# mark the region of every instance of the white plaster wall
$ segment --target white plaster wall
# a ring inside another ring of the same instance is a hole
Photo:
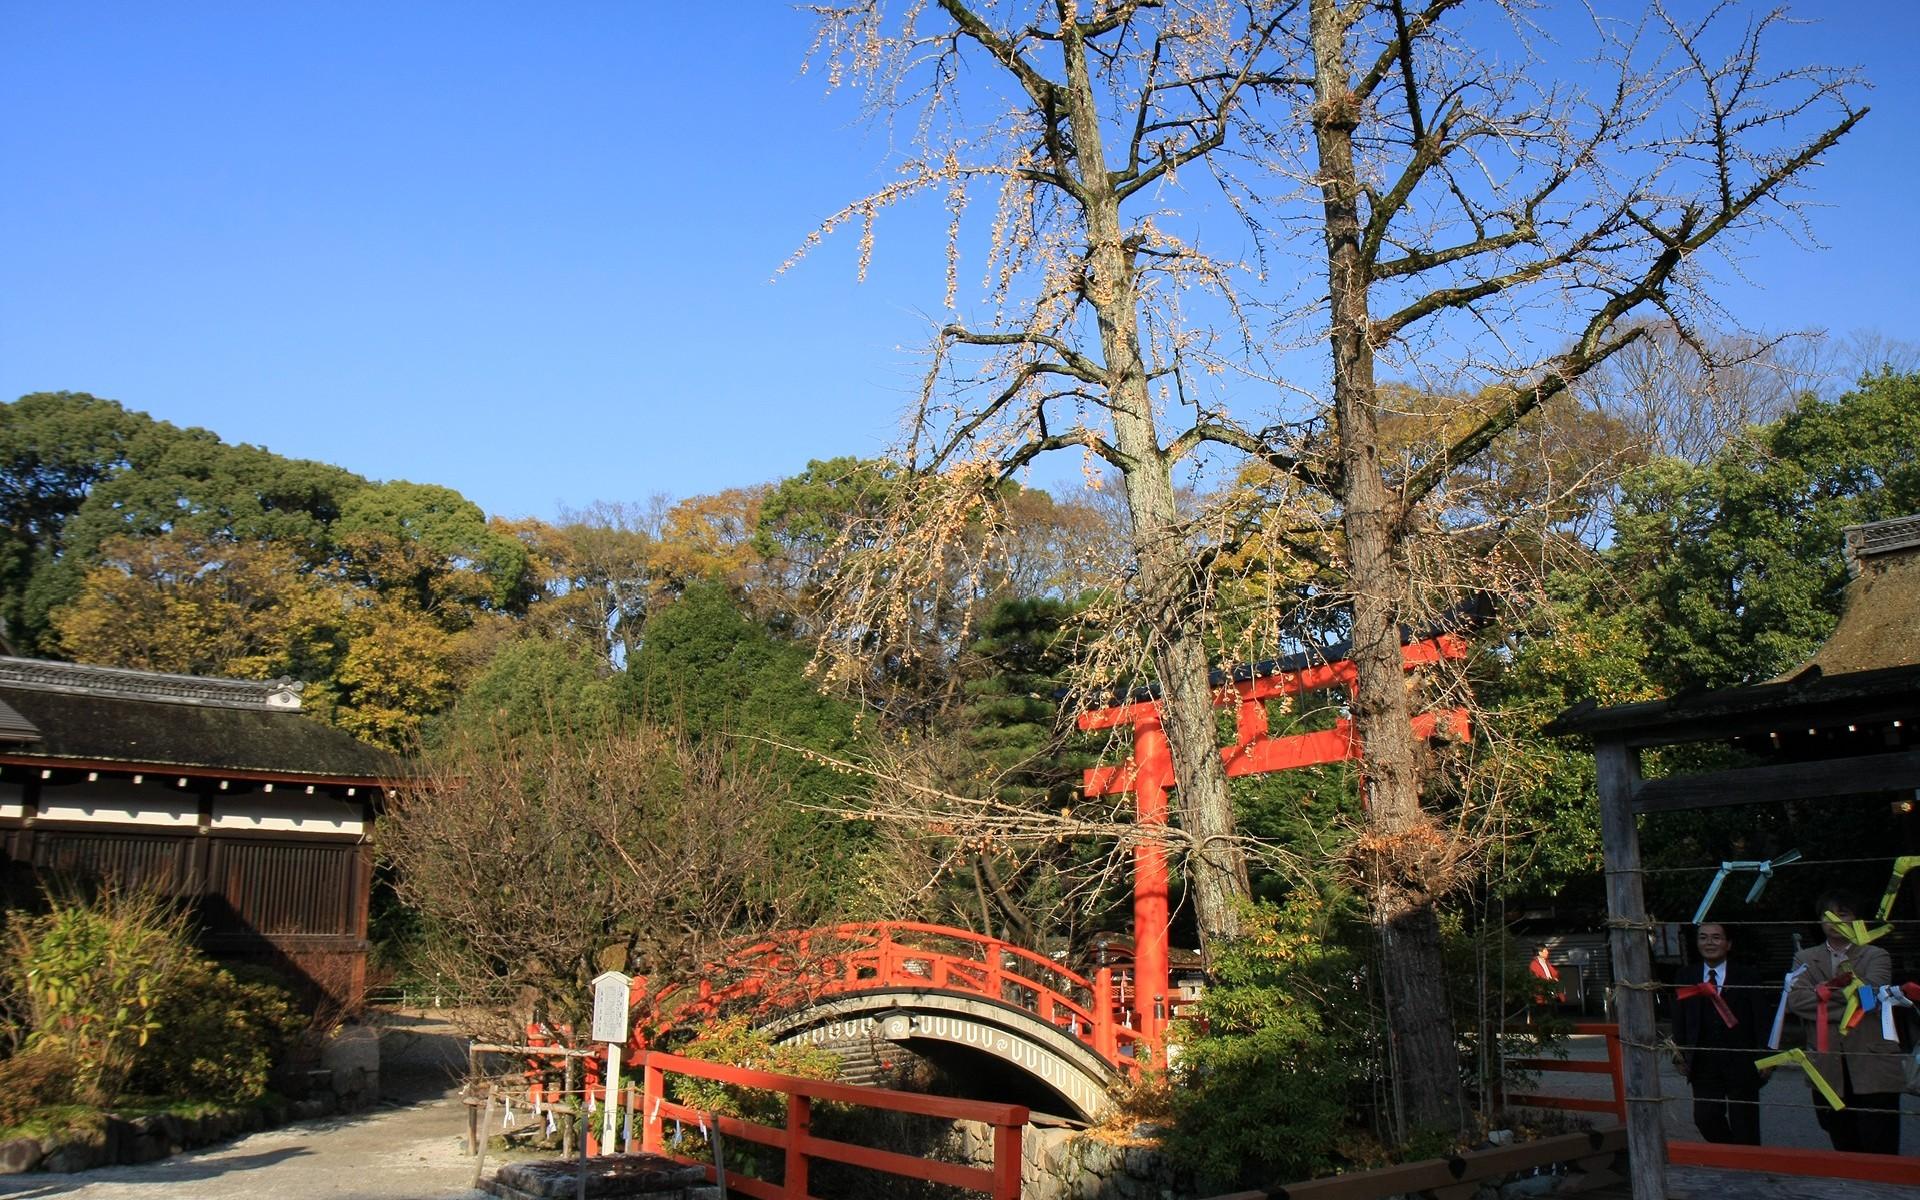
[[[40,793],[38,816],[43,820],[143,825],[166,828],[194,828],[198,818],[198,798],[192,792],[176,787],[176,777],[149,776],[141,786],[124,779],[46,787]]]
[[[253,794],[229,799],[216,797],[212,808],[212,828],[217,831],[226,830],[345,834],[361,834],[364,829],[362,804],[303,795]]]
[[[18,784],[0,783],[0,818],[20,818],[24,816],[23,786]]]

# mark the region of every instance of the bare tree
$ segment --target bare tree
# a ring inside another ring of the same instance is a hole
[[[545,1019],[577,1023],[590,1002],[588,981],[604,968],[674,978],[737,938],[806,923],[813,865],[806,854],[787,859],[780,850],[794,818],[781,789],[746,750],[711,743],[694,746],[669,734],[643,727],[600,732],[584,739],[528,738],[454,747],[434,760],[418,782],[396,795],[381,831],[383,852],[396,868],[399,895],[424,916],[428,965],[469,997],[498,1000],[529,991]]]
[[[1233,462],[1257,467],[1271,503],[1262,536],[1342,575],[1357,681],[1352,716],[1364,742],[1369,826],[1354,849],[1379,934],[1399,1097],[1410,1125],[1453,1126],[1464,1117],[1455,1041],[1447,1016],[1434,902],[1461,877],[1454,837],[1426,808],[1401,661],[1401,628],[1452,581],[1423,578],[1423,536],[1443,532],[1459,472],[1526,418],[1663,321],[1693,340],[1714,320],[1710,249],[1771,225],[1800,232],[1794,192],[1804,174],[1860,117],[1848,72],[1763,64],[1760,47],[1786,24],[1779,9],[1749,17],[1725,3],[1686,23],[1655,2],[1624,23],[1577,9],[1553,30],[1526,0],[932,0],[814,5],[830,82],[855,83],[904,144],[899,180],[830,217],[817,236],[858,223],[866,263],[878,210],[922,191],[942,195],[953,214],[945,321],[902,455],[922,483],[880,544],[892,555],[886,573],[848,557],[837,663],[849,675],[904,607],[899,593],[983,502],[995,481],[1053,450],[1076,448],[1119,473],[1131,528],[1126,624],[1160,693],[1202,938],[1231,936],[1248,880],[1215,737],[1206,645],[1219,556],[1232,545],[1233,522],[1180,508],[1175,473]],[[972,194],[994,193],[981,302],[960,311],[958,266]],[[1381,385],[1383,371],[1453,401],[1428,413],[1422,435],[1393,445],[1381,435],[1398,393]],[[1581,51],[1559,54],[1552,36],[1579,36]]]

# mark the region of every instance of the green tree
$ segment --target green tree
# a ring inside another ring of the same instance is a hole
[[[543,736],[577,739],[613,724],[619,717],[620,684],[602,663],[579,645],[534,637],[516,641],[502,648],[460,696],[440,732],[440,740],[461,739],[482,747],[496,740]]]
[[[1834,627],[1847,577],[1842,532],[1847,525],[1920,512],[1920,376],[1879,374],[1832,402],[1808,398],[1774,424],[1757,428],[1700,467],[1675,459],[1661,460],[1627,480],[1608,563],[1616,577],[1628,580],[1639,604],[1652,675],[1670,692],[1758,682],[1803,662]]]
[[[780,836],[784,851],[829,864],[839,873],[820,882],[843,895],[870,836],[865,824],[833,814],[861,785],[813,754],[846,759],[859,747],[857,710],[848,702],[821,693],[808,676],[809,652],[802,646],[775,634],[748,615],[724,583],[710,579],[690,585],[678,599],[649,619],[645,640],[622,677],[626,707],[657,726],[679,730],[698,743],[728,744],[746,761],[762,762],[792,803]]]
[[[38,648],[46,629],[40,621],[28,622],[25,604],[30,578],[61,558],[66,523],[78,512],[95,486],[126,465],[129,441],[155,423],[144,414],[130,412],[117,403],[82,393],[33,393],[0,407],[0,617],[19,651],[29,653]]]
[[[522,612],[531,598],[528,551],[509,529],[494,526],[479,507],[448,487],[397,481],[368,486],[349,498],[330,530],[347,551],[351,577],[380,593],[400,593],[410,607],[429,615],[450,631],[467,627],[478,610]]]
[[[87,571],[99,563],[102,548],[113,539],[153,537],[174,532],[209,542],[270,542],[312,567],[326,563],[332,550],[330,528],[348,497],[368,486],[363,478],[328,464],[285,458],[258,447],[229,445],[204,429],[182,429],[151,420],[137,426],[125,446],[123,461],[92,484],[82,505],[64,525],[59,556],[32,574],[23,600],[23,620],[28,630],[45,630],[49,613],[78,594]]]

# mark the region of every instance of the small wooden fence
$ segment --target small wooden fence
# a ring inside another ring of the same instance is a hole
[[[1508,1066],[1526,1071],[1608,1075],[1611,1082],[1611,1096],[1605,1099],[1586,1097],[1567,1097],[1536,1093],[1509,1093],[1504,1097],[1506,1105],[1610,1114],[1624,1124],[1626,1120],[1626,1092],[1623,1056],[1618,1025],[1609,1023],[1581,1023],[1574,1026],[1574,1035],[1599,1036],[1604,1039],[1606,1057],[1604,1061],[1535,1057],[1508,1060]]]
[[[665,1121],[713,1122],[721,1136],[769,1147],[781,1152],[783,1168],[779,1182],[727,1172],[724,1182],[729,1191],[764,1200],[808,1200],[811,1164],[826,1161],[985,1193],[994,1200],[1019,1200],[1021,1185],[1023,1132],[1030,1113],[1022,1106],[933,1097],[893,1090],[818,1081],[723,1065],[650,1051],[641,1057],[642,1150],[673,1156],[662,1135]],[[820,1101],[989,1125],[993,1133],[993,1165],[988,1168],[964,1166],[818,1137],[811,1132],[813,1105]],[[786,1119],[783,1127],[705,1113],[666,1097],[666,1079],[678,1075],[786,1095]],[[710,1179],[716,1177],[715,1167],[708,1165]]]
[[[1667,1161],[1671,1164],[1908,1185],[1920,1184],[1920,1166],[1911,1158],[1807,1148],[1732,1145],[1679,1140],[1667,1140]],[[1599,1034],[1606,1039],[1606,1061],[1533,1058],[1514,1060],[1511,1065],[1535,1072],[1606,1073],[1611,1077],[1612,1095],[1607,1099],[1557,1096],[1537,1093],[1510,1093],[1505,1098],[1508,1105],[1613,1114],[1624,1124],[1627,1106],[1619,1028],[1612,1024],[1580,1024],[1575,1027],[1576,1034]]]

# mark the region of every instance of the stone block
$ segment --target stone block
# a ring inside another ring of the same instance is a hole
[[[62,1140],[48,1147],[41,1169],[53,1173],[70,1173],[87,1170],[107,1164],[104,1137],[98,1133],[72,1135],[71,1140]]]
[[[607,1155],[588,1160],[586,1195],[595,1200],[632,1197],[654,1200],[682,1200],[693,1188],[717,1193],[717,1189],[705,1188],[705,1168],[679,1164],[652,1154]],[[573,1200],[576,1194],[579,1162],[570,1158],[503,1165],[489,1182],[488,1190],[497,1196],[528,1197],[538,1200]]]
[[[0,1142],[0,1175],[20,1174],[32,1171],[39,1167],[46,1154],[38,1139],[23,1137]]]
[[[380,1055],[378,1030],[365,1026],[347,1026],[327,1040],[321,1051],[320,1062],[322,1069],[331,1072],[330,1086],[335,1095],[376,1097],[379,1089]]]

